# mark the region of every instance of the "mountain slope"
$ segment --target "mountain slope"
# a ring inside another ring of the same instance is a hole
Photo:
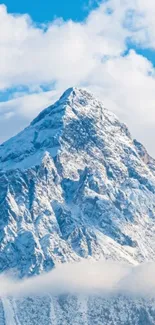
[[[39,297],[35,298],[33,297],[25,299],[12,300],[8,299],[3,300],[3,307],[0,306],[0,324],[3,325],[44,325],[99,325],[155,325],[155,302],[153,298],[147,301],[143,299],[132,298],[132,299],[119,296],[115,297],[107,298],[97,296],[93,297],[73,296],[49,297]],[[10,319],[12,323],[9,323]]]
[[[11,270],[18,273],[20,277],[39,273],[44,270],[49,271],[56,263],[77,260],[84,258],[107,259],[125,261],[134,264],[144,261],[155,260],[155,226],[154,222],[155,214],[155,162],[147,153],[143,146],[132,138],[126,126],[118,120],[114,114],[104,108],[103,103],[97,100],[87,91],[75,88],[67,90],[55,104],[45,110],[22,132],[0,146],[0,272]]]

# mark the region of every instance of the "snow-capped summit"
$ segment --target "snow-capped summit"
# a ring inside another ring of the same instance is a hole
[[[104,108],[102,103],[94,98],[92,94],[84,90],[76,88],[69,88],[55,104],[47,108],[23,131],[16,136],[0,146],[0,271],[13,269],[21,276],[39,273],[45,270],[50,270],[56,263],[87,258],[120,260],[135,264],[145,260],[155,260],[155,243],[154,239],[155,231],[154,221],[155,215],[155,164],[142,145],[132,138],[125,124],[121,123],[113,113]]]
[[[34,166],[40,163],[46,150],[49,151],[52,157],[56,157],[59,150],[64,150],[68,146],[72,144],[72,149],[79,146],[80,151],[82,146],[91,144],[96,134],[102,133],[102,138],[105,131],[114,136],[110,133],[110,129],[113,124],[113,131],[119,136],[122,131],[130,138],[129,132],[124,124],[120,123],[114,114],[104,108],[103,104],[94,98],[92,94],[84,90],[76,88],[71,88],[66,91],[56,103],[42,111],[32,122],[26,129],[0,146],[0,168],[5,169],[9,169],[18,168],[23,169]]]

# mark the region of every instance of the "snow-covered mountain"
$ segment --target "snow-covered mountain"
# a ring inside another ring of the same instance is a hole
[[[155,160],[149,156],[144,147],[137,141],[133,140],[127,127],[112,113],[104,108],[103,103],[97,100],[87,91],[75,88],[67,90],[57,102],[43,111],[27,128],[16,136],[0,146],[0,272],[13,271],[21,277],[37,274],[51,269],[58,263],[73,261],[77,261],[84,258],[97,259],[108,259],[127,262],[135,265],[143,261],[155,261]],[[96,312],[95,304],[105,305],[105,314],[114,313],[114,305],[119,315],[119,299],[118,304],[107,301],[102,303],[100,298],[96,299],[94,303],[90,300],[81,303],[85,315],[81,319],[81,322],[56,316],[52,323],[45,320],[50,311],[43,320],[19,321],[15,321],[11,325],[40,324],[82,324],[86,325],[93,324],[112,324],[143,325],[155,324],[155,313],[150,304],[147,308],[143,307],[143,302],[126,302],[120,297],[126,306],[131,304],[133,316],[135,308],[142,308],[150,321],[145,323],[129,320],[108,318],[103,323],[103,310],[92,323],[90,314]],[[46,300],[48,305],[60,315],[59,307],[68,308],[70,298],[62,298],[55,303],[57,307],[47,299],[36,300],[38,305],[43,304],[45,312]],[[18,307],[22,316],[31,302],[24,300],[27,302],[19,302]],[[6,300],[2,303],[13,310],[14,304]],[[0,325],[6,322],[2,320],[4,307],[2,304],[0,315]],[[75,309],[74,303],[77,304],[75,296],[69,307]],[[116,317],[125,317],[120,315]]]

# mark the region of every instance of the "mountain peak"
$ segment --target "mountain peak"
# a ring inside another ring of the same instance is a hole
[[[67,89],[60,98],[60,100],[69,99],[74,99],[75,97],[78,98],[84,97],[85,98],[90,99],[94,98],[95,99],[91,92],[85,89],[86,88],[71,87]]]
[[[0,217],[2,221],[0,226],[1,247],[5,247],[0,253],[0,270],[11,267],[18,267],[21,275],[35,273],[50,269],[57,262],[89,257],[98,258],[110,258],[129,262],[134,264],[145,259],[155,259],[154,246],[154,233],[153,229],[155,215],[154,211],[155,193],[155,162],[149,158],[143,147],[138,143],[133,141],[127,128],[114,114],[104,108],[103,103],[97,100],[88,92],[82,89],[69,88],[55,104],[45,110],[23,131],[16,136],[0,146]],[[143,236],[147,228],[147,239]]]
[[[125,125],[119,121],[113,113],[104,108],[103,103],[97,100],[91,93],[84,89],[74,87],[67,89],[57,102],[47,108],[40,113],[25,130],[20,133],[0,146],[0,169],[27,168],[38,165],[43,157],[45,152],[50,152],[51,157],[57,157],[58,151],[73,150],[79,152],[82,150],[87,150],[95,145],[104,148],[107,138],[111,139],[111,144],[113,141],[113,136],[115,135],[118,142],[125,141],[131,141],[130,133]]]
[[[82,91],[82,89],[80,88],[75,87],[71,87],[67,89],[66,89],[60,98],[60,100],[68,99],[69,97],[77,94],[77,93]]]
[[[92,94],[88,91],[84,89],[75,87],[69,87],[56,102],[43,110],[31,123],[31,125],[33,125],[37,123],[41,120],[45,118],[45,116],[52,114],[54,111],[54,115],[56,111],[59,110],[60,106],[62,107],[66,107],[68,105],[71,107],[80,105],[85,106],[94,102],[94,105],[98,102]]]

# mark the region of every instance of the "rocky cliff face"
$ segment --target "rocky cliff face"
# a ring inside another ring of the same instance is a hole
[[[0,272],[12,270],[21,277],[40,273],[51,269],[58,263],[73,261],[77,261],[84,258],[101,259],[108,259],[127,262],[135,265],[143,261],[155,261],[155,162],[140,143],[132,139],[128,129],[114,114],[104,108],[104,104],[97,100],[89,93],[82,89],[72,88],[66,91],[60,99],[52,106],[46,109],[22,132],[0,146]]]

